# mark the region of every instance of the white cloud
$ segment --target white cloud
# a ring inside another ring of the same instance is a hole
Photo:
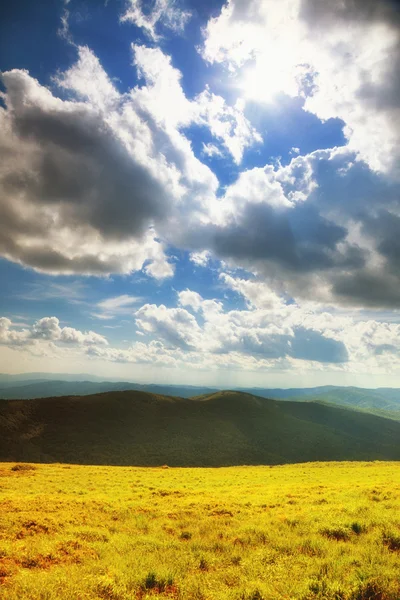
[[[142,298],[125,294],[124,294],[119,296],[108,298],[97,303],[96,309],[101,312],[92,313],[92,316],[101,320],[108,320],[123,315],[129,315],[133,314],[134,306],[140,302]]]
[[[183,32],[186,25],[192,14],[179,8],[174,0],[154,0],[149,10],[145,11],[143,0],[128,0],[128,6],[126,11],[121,17],[121,22],[130,22],[143,29],[148,36],[154,41],[159,41],[160,35],[157,30],[161,27],[169,29],[175,33]]]
[[[210,252],[206,250],[199,252],[194,252],[190,254],[190,261],[194,263],[197,266],[206,267],[208,264],[210,260],[211,256]]]
[[[139,73],[146,79],[146,86],[134,90],[133,94],[137,102],[154,116],[157,121],[167,127],[183,128],[193,123],[207,127],[212,135],[222,143],[232,156],[236,164],[240,163],[246,148],[262,141],[260,135],[244,115],[244,104],[238,100],[234,106],[229,106],[222,96],[214,94],[207,88],[190,101],[186,96],[181,85],[181,73],[172,66],[170,58],[164,54],[159,48],[150,48],[133,44],[134,61]]]
[[[400,111],[398,79],[400,37],[396,9],[384,0],[374,5],[367,1],[321,2],[314,0],[282,0],[278,3],[273,0],[230,0],[222,9],[218,17],[210,19],[206,27],[203,54],[205,60],[226,64],[235,78],[244,98],[262,103],[274,101],[279,93],[306,98],[304,108],[323,120],[335,117],[345,121],[345,134],[349,141],[349,148],[353,150],[375,170],[386,172],[397,169],[399,161]]]
[[[203,300],[201,296],[196,292],[187,289],[178,293],[179,304],[184,307],[189,307],[197,312],[201,308]]]
[[[179,307],[168,308],[164,305],[144,304],[134,315],[138,329],[136,335],[146,337],[148,341],[136,342],[126,349],[109,346],[104,337],[92,331],[82,331],[68,326],[62,327],[57,317],[45,317],[22,330],[5,317],[0,318],[0,345],[27,351],[35,356],[76,357],[86,355],[93,360],[149,365],[176,369],[199,370],[233,369],[239,371],[291,372],[295,369],[305,373],[320,370],[330,373],[396,373],[400,354],[400,323],[361,318],[353,313],[322,310],[311,304],[300,305],[290,302],[271,300],[268,289],[261,282],[244,280],[224,274],[221,278],[224,284],[242,294],[248,303],[248,309],[227,311],[219,300],[205,300],[194,290],[183,290],[178,293]],[[123,296],[106,300],[106,309],[131,307],[132,298]],[[191,313],[182,306],[191,308],[196,314]]]
[[[235,278],[225,273],[221,273],[220,278],[225,284],[226,286],[239,293],[245,298],[249,307],[252,307],[265,309],[280,308],[283,303],[281,298],[267,285],[263,281],[248,280]]]
[[[201,330],[195,318],[187,310],[180,308],[168,308],[163,305],[146,304],[139,309],[135,314],[136,320],[136,325],[145,332],[151,333],[165,341],[172,346],[184,349],[197,347],[200,340]]]
[[[36,321],[32,326],[20,331],[15,330],[16,325],[12,323],[8,318],[0,317],[0,345],[11,347],[20,346],[30,350],[45,349],[48,344],[53,345],[54,343],[64,345],[81,347],[94,346],[106,346],[108,343],[105,337],[92,331],[83,332],[71,327],[61,327],[58,317],[44,317]]]
[[[262,142],[261,136],[245,117],[243,112],[244,106],[241,101],[237,101],[234,106],[228,106],[224,99],[206,89],[195,98],[193,109],[198,113],[197,119],[200,123],[204,123],[209,129],[212,135],[221,140],[223,144],[232,156],[236,164],[240,164],[242,160],[245,149],[253,144]]]
[[[216,157],[220,157],[224,156],[223,152],[214,144],[213,143],[209,143],[207,144],[203,143],[202,148],[202,153],[206,156],[211,157],[209,158]]]

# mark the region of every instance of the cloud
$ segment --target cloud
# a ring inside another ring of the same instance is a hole
[[[52,282],[38,282],[24,285],[26,291],[16,295],[17,297],[25,300],[32,301],[42,302],[45,300],[61,299],[73,304],[81,304],[85,303],[85,292],[86,288],[85,284],[77,280],[64,284]]]
[[[190,261],[196,265],[197,266],[206,267],[208,264],[210,260],[211,256],[210,252],[206,250],[199,252],[194,252],[190,253],[189,257]]]
[[[26,344],[28,337],[28,333],[26,330],[20,331],[15,331],[12,327],[12,321],[9,319],[4,317],[0,317],[0,344],[7,346],[22,346]]]
[[[249,307],[252,307],[266,309],[278,308],[282,306],[282,299],[267,285],[263,282],[254,280],[248,280],[235,278],[225,273],[220,273],[220,279],[226,286],[242,295],[246,300]]]
[[[163,247],[153,228],[173,214],[178,204],[188,192],[201,204],[217,185],[215,176],[195,158],[187,140],[175,130],[171,130],[144,115],[140,100],[145,88],[137,89],[127,96],[120,96],[91,51],[86,48],[79,48],[79,61],[58,79],[59,84],[80,100],[61,100],[23,71],[15,70],[2,74],[7,91],[5,98],[7,109],[0,108],[1,134],[0,143],[1,168],[0,172],[1,204],[0,252],[7,258],[50,273],[83,273],[100,275],[114,272],[125,273],[141,269],[147,260],[146,273],[159,278],[171,276],[174,268],[165,257]]]
[[[180,305],[184,307],[188,306],[197,312],[202,306],[203,299],[198,293],[187,289],[183,291],[178,292],[178,300]]]
[[[60,320],[56,317],[44,317],[36,321],[32,326],[21,331],[14,331],[16,326],[8,318],[0,317],[0,345],[11,347],[24,347],[29,350],[32,346],[37,347],[42,343],[55,343],[63,345],[80,347],[97,346],[107,346],[108,343],[105,337],[92,331],[83,332],[71,327],[60,327]]]
[[[181,73],[172,66],[170,57],[166,56],[159,48],[149,48],[141,45],[133,44],[134,61],[139,73],[146,81],[146,86],[134,89],[134,97],[141,107],[151,113],[156,120],[169,128],[183,129],[192,124],[206,127],[212,135],[221,142],[237,164],[241,162],[245,149],[262,141],[260,135],[245,116],[243,103],[239,100],[232,106],[228,104],[222,96],[212,93],[208,87],[191,100],[187,98],[181,84]]]
[[[133,307],[143,299],[139,297],[124,294],[119,296],[108,298],[97,303],[96,309],[101,312],[91,314],[95,317],[102,320],[108,320],[123,315],[131,315],[133,312]]]
[[[171,346],[183,349],[196,348],[200,339],[201,331],[196,319],[187,310],[180,308],[168,308],[163,305],[146,304],[139,309],[135,314],[136,320],[136,325],[145,332],[154,334],[158,338],[160,338]]]
[[[258,138],[238,107],[229,107],[222,98],[207,91],[190,102],[181,88],[179,71],[172,67],[170,59],[158,49],[133,46],[135,66],[146,82],[123,95],[118,92],[93,53],[86,47],[78,48],[78,61],[67,71],[58,75],[56,83],[69,93],[69,100],[61,100],[22,69],[3,73],[6,108],[0,108],[1,135],[0,140],[0,223],[0,253],[9,259],[52,274],[72,273],[102,275],[113,273],[127,273],[144,268],[147,274],[158,279],[172,276],[175,268],[166,258],[159,231],[169,238],[176,227],[180,229],[182,220],[195,221],[207,213],[215,198],[219,182],[210,169],[195,157],[190,143],[181,130],[193,122],[208,127],[223,141],[238,160],[246,146]]]
[[[240,267],[255,275],[255,287],[246,282],[248,304],[269,301],[267,291],[263,301],[255,292],[260,281],[277,296],[348,306],[399,306],[399,187],[392,168],[374,166],[365,153],[351,143],[347,146],[294,157],[289,165],[274,164],[245,169],[219,193],[219,179],[195,154],[186,132],[191,125],[204,126],[238,164],[247,148],[259,142],[259,134],[245,116],[245,99],[231,105],[208,88],[190,100],[183,90],[180,73],[160,49],[134,44],[132,48],[133,64],[141,79],[138,85],[121,95],[91,50],[80,46],[76,63],[54,80],[62,90],[61,98],[20,69],[4,73],[6,108],[0,107],[0,254],[8,259],[50,274],[124,274],[140,270],[157,280],[173,276],[175,265],[167,256],[166,247],[185,249],[195,265],[206,267],[212,257],[224,261],[233,269]],[[231,1],[207,27],[203,55],[210,61],[227,63],[234,76],[247,66],[249,58],[266,60],[265,43],[278,39],[280,45],[291,44],[285,59],[290,67],[296,44],[305,44],[317,62],[320,34],[310,42],[305,5],[295,1],[273,10],[270,1],[246,3]],[[394,33],[383,12],[379,19],[351,21],[350,31],[376,33],[378,25],[391,32],[386,39],[379,34],[377,77],[386,80],[387,52]],[[351,44],[349,33],[343,32],[340,17],[329,27],[330,18],[321,16],[323,28],[329,29],[327,48],[334,53],[333,38],[342,49]],[[303,93],[306,105],[323,92],[327,73],[342,86],[343,80],[321,62],[323,79],[315,93],[296,86],[295,94]],[[360,40],[361,55],[354,60],[358,70],[369,65],[371,58]],[[364,122],[376,123],[361,100]],[[381,155],[392,155],[382,145]],[[348,117],[358,122],[359,114]],[[289,31],[279,37],[285,25]]]
[[[219,16],[210,19],[206,27],[202,55],[208,62],[226,64],[246,99],[261,103],[272,103],[281,93],[304,99],[304,108],[321,119],[338,118],[345,122],[344,132],[351,148],[374,170],[399,176],[400,106],[400,35],[398,3],[385,0],[378,2],[359,0],[330,1],[326,0],[283,0],[278,4],[273,0],[229,0],[222,8]]]
[[[354,153],[345,148],[316,151],[308,155],[294,157],[288,165],[258,167],[242,172],[234,183],[227,187],[223,196],[210,209],[208,220],[180,231],[182,245],[190,245],[194,254],[205,249],[233,269],[240,267],[257,275],[257,279],[273,291],[293,298],[306,299],[330,305],[398,307],[400,248],[398,242],[400,232],[398,184],[386,176],[371,171],[365,163],[357,160]]]
[[[302,372],[323,370],[329,373],[396,373],[400,353],[400,324],[372,318],[365,319],[360,313],[322,310],[312,303],[300,304],[280,298],[280,303],[275,297],[271,303],[271,291],[260,282],[247,280],[225,274],[220,278],[223,285],[241,294],[248,301],[248,308],[240,310],[227,310],[219,299],[206,300],[197,292],[188,289],[178,292],[178,306],[169,308],[164,305],[144,304],[133,315],[143,341],[135,342],[126,348],[111,347],[104,337],[92,331],[82,331],[68,326],[62,327],[57,317],[44,317],[22,330],[5,317],[0,318],[0,344],[16,350],[24,350],[37,355],[88,357],[97,360],[191,370],[233,369],[239,371],[291,372],[296,369]],[[105,307],[112,310],[131,306],[132,298],[123,296],[107,299]]]
[[[262,137],[250,123],[244,115],[244,103],[239,99],[234,106],[228,106],[224,99],[206,89],[195,98],[193,105],[194,110],[198,113],[197,120],[200,124],[206,125],[209,129],[211,134],[222,141],[223,144],[232,156],[236,164],[240,164],[242,160],[244,151],[246,148],[262,141]],[[221,155],[216,150],[215,146],[211,146],[212,155]],[[210,157],[210,146],[203,147],[203,153],[206,149]]]
[[[215,157],[220,157],[224,156],[224,153],[214,144],[210,143],[206,144],[204,142],[202,148],[202,153],[206,156],[210,158]]]
[[[59,100],[25,72],[15,70],[2,75],[7,91],[6,99],[7,110],[1,109],[0,117],[3,134],[0,144],[2,201],[1,206],[0,252],[8,258],[46,272],[106,274],[112,272],[128,272],[139,269],[151,255],[162,257],[162,246],[155,238],[148,226],[164,215],[169,202],[168,196],[163,185],[140,158],[126,148],[104,115],[88,103]],[[134,126],[129,134],[136,134]]]
[[[183,32],[186,25],[192,14],[179,8],[174,0],[153,0],[150,10],[144,11],[144,2],[141,0],[128,0],[128,6],[126,11],[120,18],[121,22],[130,22],[143,29],[147,36],[154,41],[158,41],[161,36],[157,30],[161,28],[170,29],[174,34]]]
[[[153,335],[156,340],[186,352],[196,353],[200,356],[211,354],[217,355],[233,353],[258,357],[261,360],[276,360],[291,357],[295,359],[331,363],[342,363],[348,360],[347,350],[342,342],[313,329],[287,322],[288,313],[278,326],[275,315],[264,310],[236,311],[224,312],[221,303],[214,300],[205,300],[196,292],[189,290],[178,292],[178,301],[182,306],[189,307],[197,314],[201,313],[204,324],[200,325],[198,318],[182,308],[167,308],[163,305],[144,305],[136,314],[136,324],[144,331]]]

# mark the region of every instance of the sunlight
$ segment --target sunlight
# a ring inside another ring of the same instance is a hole
[[[297,76],[298,65],[296,65],[293,57],[293,53],[287,48],[283,48],[274,43],[267,47],[262,55],[257,58],[256,62],[252,66],[243,69],[239,78],[239,86],[243,93],[245,99],[261,103],[273,103],[279,94],[283,93],[289,96],[294,96],[298,95],[299,91]]]

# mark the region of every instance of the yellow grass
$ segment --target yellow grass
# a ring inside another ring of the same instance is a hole
[[[36,465],[34,469],[12,470],[13,464],[0,463],[0,598],[7,600],[117,600],[171,598],[202,600],[270,600],[274,599],[399,600],[400,593],[400,463],[319,463],[269,467],[240,467],[215,469],[102,467],[55,465]]]

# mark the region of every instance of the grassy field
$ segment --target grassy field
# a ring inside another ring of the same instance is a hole
[[[270,600],[274,599],[399,600],[400,593],[400,462],[356,463],[314,463],[271,467],[193,468],[147,468],[53,465],[28,465],[0,464],[0,598],[7,600],[117,600],[169,598],[200,600]]]

